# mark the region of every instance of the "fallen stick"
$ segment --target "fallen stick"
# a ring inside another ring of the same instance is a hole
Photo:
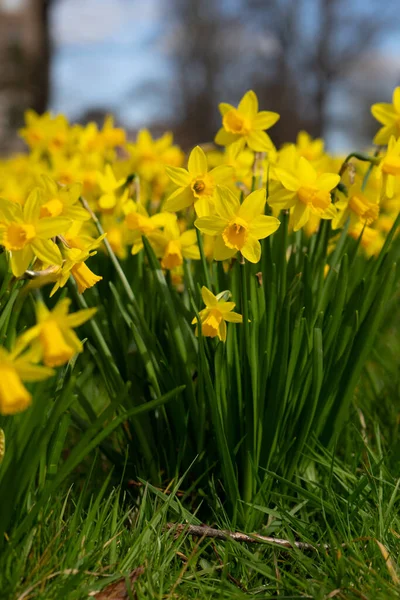
[[[267,542],[283,548],[291,549],[296,548],[302,550],[309,550],[316,551],[319,549],[329,550],[329,546],[325,544],[324,545],[318,544],[315,546],[309,543],[293,541],[257,534],[250,535],[239,532],[234,532],[226,530],[221,530],[205,526],[188,525],[172,523],[167,523],[166,529],[175,529],[178,534],[187,532],[186,533],[194,537],[211,538],[222,540],[226,540],[230,539],[238,542],[255,543]]]

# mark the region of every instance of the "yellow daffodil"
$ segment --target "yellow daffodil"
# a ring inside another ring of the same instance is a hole
[[[124,177],[117,180],[111,165],[106,165],[104,172],[105,173],[99,172],[97,176],[99,185],[103,193],[98,200],[99,210],[107,212],[112,211],[117,205],[119,201],[119,198],[116,191],[125,184],[126,180]],[[125,200],[128,196],[128,190],[125,190]]]
[[[208,337],[218,337],[221,341],[225,342],[227,333],[226,322],[237,323],[242,323],[243,317],[239,313],[232,312],[235,306],[235,302],[229,302],[225,301],[226,296],[230,297],[230,292],[222,292],[216,296],[207,288],[203,286],[201,291],[203,302],[207,307],[199,312],[202,335]],[[198,325],[197,316],[192,320],[192,324],[197,324],[195,332],[196,336],[198,335]]]
[[[207,158],[203,150],[197,145],[190,154],[188,161],[188,169],[176,167],[166,167],[166,171],[173,183],[179,186],[168,198],[163,207],[165,211],[176,212],[190,206],[194,203],[194,207],[197,215],[202,216],[210,214],[210,207],[212,206],[215,193],[218,185],[228,181],[233,178],[233,168],[227,165],[220,165],[209,171]]]
[[[65,258],[61,269],[57,272],[53,278],[56,282],[49,296],[52,297],[58,289],[66,284],[71,274],[77,285],[79,293],[83,293],[87,289],[93,287],[103,277],[95,275],[87,265],[85,261],[96,253],[96,248],[100,245],[101,241],[105,238],[106,234],[104,234],[83,249],[79,248],[70,248],[64,250]]]
[[[378,145],[383,145],[387,144],[392,136],[396,138],[400,136],[400,86],[393,90],[392,103],[377,103],[371,106],[371,110],[372,114],[383,126],[375,136],[373,142]]]
[[[132,245],[132,254],[137,254],[143,247],[142,236],[157,232],[160,228],[164,227],[167,223],[176,221],[176,215],[168,212],[163,212],[150,216],[143,205],[131,201],[126,204],[125,213],[125,223],[128,229],[133,233],[131,241]]]
[[[225,146],[236,143],[239,148],[243,149],[246,144],[251,149],[257,152],[262,152],[267,151],[274,146],[265,131],[271,127],[278,121],[280,117],[278,113],[267,111],[258,112],[258,100],[254,91],[250,90],[242,98],[237,108],[227,103],[222,103],[218,106],[222,116],[222,127],[218,132],[215,138],[215,143]]]
[[[35,256],[48,265],[61,265],[62,257],[59,248],[50,238],[65,233],[71,224],[71,220],[64,217],[48,217],[40,218],[41,206],[39,190],[35,189],[30,194],[23,208],[19,205],[0,198],[0,243],[10,252],[12,273],[17,277],[21,276],[28,267]]]
[[[181,233],[176,217],[175,219],[166,222],[163,231],[157,231],[149,234],[148,238],[153,247],[155,253],[161,260],[161,266],[165,269],[172,269],[183,265],[183,258],[198,260],[200,259],[199,249],[197,245],[197,238],[195,229],[188,230]]]
[[[31,395],[22,383],[24,381],[30,382],[43,380],[53,376],[53,370],[33,363],[38,362],[38,355],[37,351],[32,350],[22,353],[27,346],[18,338],[16,348],[10,352],[6,351],[4,348],[0,348],[0,414],[7,415],[11,415],[25,410],[31,403]]]
[[[145,128],[138,133],[135,144],[128,144],[127,148],[132,158],[132,171],[136,172],[142,178],[146,181],[150,182],[161,175],[165,173],[165,165],[177,167],[181,166],[185,157],[179,146],[173,145],[173,136],[169,131],[158,139],[153,139],[150,132]]]
[[[195,221],[195,225],[202,233],[210,235],[217,236],[214,249],[214,259],[219,260],[224,260],[231,257],[240,251],[243,256],[252,263],[256,263],[260,260],[261,252],[261,247],[258,240],[266,238],[277,230],[280,224],[277,218],[264,215],[264,209],[266,201],[265,190],[257,190],[248,195],[242,204],[234,193],[227,188],[220,188],[216,195],[215,200],[216,216],[201,217]]]
[[[26,127],[18,131],[20,135],[32,150],[44,152],[57,152],[62,150],[67,143],[69,131],[69,125],[65,116],[61,115],[54,117],[48,112],[41,115],[32,110],[28,110],[25,114]]]
[[[71,221],[81,221],[90,220],[90,213],[80,205],[79,201],[82,191],[82,187],[80,183],[74,183],[70,185],[60,185],[43,173],[42,178],[42,187],[40,192],[41,202],[40,217],[57,217],[62,216],[71,219]]]
[[[333,173],[325,173],[319,174],[307,159],[300,157],[296,170],[291,172],[281,167],[274,167],[275,174],[284,188],[275,192],[269,197],[268,201],[271,206],[281,209],[286,209],[293,208],[292,218],[294,231],[297,231],[306,224],[312,214],[318,215],[322,218],[332,219],[336,214],[336,210],[333,205],[330,192],[337,186],[340,181],[340,176]]]
[[[44,364],[49,367],[57,367],[66,363],[77,353],[82,352],[83,348],[82,343],[72,329],[84,323],[94,315],[97,309],[95,308],[81,310],[74,313],[68,314],[70,303],[70,299],[64,299],[59,301],[55,307],[50,311],[43,302],[36,303],[36,312],[37,324],[20,336],[18,347],[23,347],[34,342],[33,349],[42,355]]]
[[[383,156],[379,164],[379,171],[383,176],[383,190],[388,198],[392,198],[395,192],[395,181],[400,177],[400,138],[396,140],[394,136],[391,136],[389,140],[387,151]],[[398,88],[400,92],[400,87]]]
[[[296,148],[300,156],[302,156],[311,162],[317,161],[323,157],[324,153],[324,141],[320,138],[313,139],[306,131],[300,131],[297,136],[296,143]]]
[[[348,197],[336,203],[338,211],[337,215],[332,219],[332,229],[342,228],[345,224],[350,216],[350,228],[353,228],[359,220],[362,224],[370,225],[379,217],[379,197],[375,191],[369,189],[362,192],[361,185],[358,183],[352,186],[348,192]]]

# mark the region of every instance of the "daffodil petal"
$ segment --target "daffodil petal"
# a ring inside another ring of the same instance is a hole
[[[169,212],[176,212],[188,207],[194,202],[194,196],[189,186],[185,188],[179,188],[168,197],[163,206],[163,210]]]
[[[372,105],[371,110],[372,115],[381,123],[384,125],[390,125],[395,121],[396,117],[396,113],[394,108],[392,104],[386,103],[379,103]]]
[[[203,301],[207,308],[208,307],[214,307],[218,305],[218,301],[216,297],[207,287],[203,286],[202,285],[201,293]]]
[[[273,145],[271,140],[269,136],[263,131],[257,130],[252,130],[247,138],[247,144],[249,148],[257,152],[266,152],[272,149]]]
[[[249,194],[244,200],[240,207],[238,212],[238,216],[245,220],[249,222],[262,213],[264,213],[264,209],[266,201],[266,194],[265,189],[259,189]]]
[[[272,207],[280,209],[284,209],[291,208],[296,202],[296,194],[294,191],[290,191],[286,189],[282,189],[275,192],[268,197],[268,202]]]
[[[215,209],[219,216],[226,220],[230,220],[237,212],[240,206],[239,198],[229,188],[220,186],[216,189],[214,201],[215,205]]]
[[[234,256],[238,250],[229,248],[225,245],[223,239],[221,235],[218,235],[215,240],[214,247],[214,253],[213,255],[215,260],[218,261],[226,260]]]
[[[215,216],[205,216],[207,217],[202,217],[196,220],[194,224],[203,234],[214,236],[222,233],[225,228],[227,224],[227,220],[221,217]]]
[[[258,240],[250,234],[249,234],[246,240],[245,244],[241,250],[241,252],[245,259],[252,263],[258,263],[261,257],[261,246]]]
[[[326,191],[330,191],[334,189],[338,185],[340,181],[340,177],[338,174],[328,173],[322,173],[317,179],[317,187],[321,190]]]
[[[207,173],[208,168],[206,155],[200,146],[196,146],[191,152],[188,161],[188,170],[191,175],[199,175]]]
[[[180,187],[185,187],[189,185],[190,181],[190,175],[186,169],[180,167],[166,166],[165,169],[167,174],[171,181]]]
[[[288,190],[296,192],[301,186],[299,179],[293,175],[288,171],[279,167],[275,167],[274,171],[276,176],[285,188]]]
[[[228,322],[235,323],[242,323],[243,321],[243,316],[237,313],[233,312],[229,312],[225,314],[224,315],[224,320]]]
[[[55,243],[50,240],[45,240],[37,238],[31,245],[34,252],[39,259],[46,264],[53,265],[61,265],[62,261],[62,257],[60,251],[58,247]]]
[[[258,239],[263,239],[274,233],[280,226],[280,222],[277,218],[269,216],[263,215],[259,215],[252,221],[250,226],[249,231],[251,235]]]
[[[244,95],[238,105],[238,110],[240,113],[252,116],[256,115],[258,108],[258,100],[256,95],[253,90],[248,90]]]
[[[237,135],[230,132],[227,132],[224,128],[220,128],[216,135],[214,140],[216,144],[223,146],[226,146],[231,144],[237,140],[241,137]]]
[[[253,118],[252,124],[254,128],[260,130],[264,130],[268,129],[274,125],[279,119],[280,115],[277,113],[269,111],[261,111]]]
[[[72,223],[70,219],[63,217],[45,217],[40,219],[35,223],[35,227],[36,231],[38,237],[47,239],[65,233],[70,227]]]
[[[209,174],[214,180],[216,184],[220,184],[228,182],[233,180],[234,170],[232,166],[226,165],[219,165],[210,171]]]
[[[300,229],[306,224],[309,219],[310,211],[309,207],[301,202],[298,202],[295,206],[293,213],[293,227],[294,231],[298,231]]]
[[[298,167],[298,177],[302,185],[313,185],[317,178],[317,172],[308,160],[303,157],[300,157]]]

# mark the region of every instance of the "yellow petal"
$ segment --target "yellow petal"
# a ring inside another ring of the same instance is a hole
[[[264,213],[264,209],[266,201],[266,194],[265,189],[260,189],[253,192],[248,195],[240,206],[238,213],[238,216],[249,222],[262,213]]]
[[[47,239],[65,233],[70,227],[72,223],[70,219],[63,217],[46,217],[41,219],[40,219],[35,223],[35,227],[37,235],[41,238],[45,238]]]
[[[228,132],[223,128],[220,128],[216,135],[214,140],[216,144],[224,146],[230,145],[231,144],[239,138],[239,136],[235,134]]]
[[[180,187],[185,187],[189,185],[191,179],[187,170],[183,168],[170,166],[166,166],[165,169],[167,174],[173,183],[174,183]]]
[[[249,234],[247,238],[244,246],[242,247],[241,252],[245,259],[252,263],[258,263],[261,257],[261,246],[258,240],[250,234]]]
[[[234,109],[235,108],[231,105],[227,103],[220,103],[218,106],[220,112],[222,116],[227,112],[230,110]]]
[[[230,312],[225,314],[224,315],[224,320],[228,322],[237,323],[241,323],[243,322],[243,318],[242,315],[239,314],[234,312]]]
[[[31,245],[34,252],[39,259],[47,265],[62,265],[62,257],[59,249],[57,245],[53,242],[49,240],[36,239]]]
[[[290,191],[286,189],[282,189],[270,195],[268,199],[268,204],[279,209],[284,209],[291,208],[296,202],[296,194],[294,191]]]
[[[400,86],[399,86],[394,89],[392,99],[393,105],[396,112],[396,113],[400,114]]]
[[[215,239],[214,249],[213,254],[215,260],[218,261],[226,260],[234,256],[238,251],[235,249],[228,248],[225,244],[221,235],[217,235]]]
[[[317,172],[308,160],[304,157],[300,157],[298,167],[298,178],[302,184],[307,186],[314,184],[317,178]]]
[[[258,110],[258,100],[256,95],[253,90],[249,90],[244,95],[239,103],[238,108],[239,112],[251,116],[255,116]]]
[[[77,327],[84,323],[91,318],[92,318],[97,311],[97,308],[88,308],[90,309],[85,309],[75,312],[77,313],[72,313],[66,316],[65,321],[66,325],[73,328]]]
[[[254,118],[252,124],[255,129],[264,130],[268,129],[271,127],[279,120],[280,116],[277,112],[264,111],[260,111]]]
[[[280,226],[280,222],[277,218],[269,216],[264,215],[260,215],[252,221],[250,226],[249,231],[251,235],[258,239],[263,239],[274,233]]]
[[[214,201],[215,205],[215,209],[219,216],[226,220],[230,220],[238,211],[240,206],[240,202],[236,194],[226,187],[220,186],[216,189]]]
[[[301,186],[299,179],[293,175],[288,171],[279,167],[275,167],[274,171],[276,176],[285,188],[288,190],[296,192]]]
[[[218,336],[221,341],[224,342],[226,341],[227,331],[226,324],[224,320],[221,320],[218,330]]]
[[[194,196],[189,186],[185,188],[179,188],[168,197],[163,206],[164,211],[172,212],[176,212],[188,207],[194,202]]]
[[[225,165],[220,165],[211,170],[209,174],[217,184],[225,183],[233,180],[234,172],[233,166]]]
[[[253,150],[257,152],[266,152],[274,148],[271,140],[267,134],[263,131],[258,130],[254,130],[250,132],[247,138],[247,145]]]
[[[202,149],[197,145],[191,152],[189,157],[188,164],[188,170],[191,175],[198,175],[207,173],[207,168],[208,168],[206,155]]]
[[[194,225],[204,234],[214,236],[221,233],[225,228],[227,224],[227,220],[223,218],[216,216],[207,216],[199,218],[195,221]]]
[[[389,125],[393,123],[397,117],[395,110],[392,104],[386,103],[379,103],[372,105],[371,110],[372,115],[381,123],[385,125]]]
[[[39,191],[36,187],[36,189],[32,190],[29,195],[25,203],[23,211],[24,215],[24,218],[27,223],[32,223],[38,220],[40,215],[40,200]]]
[[[293,228],[295,232],[302,228],[309,219],[310,211],[309,207],[302,202],[298,202],[295,206],[293,213]]]
[[[218,305],[218,301],[216,297],[207,287],[203,286],[201,290],[201,293],[203,301],[207,308],[208,307],[213,307]]]
[[[340,181],[340,177],[338,174],[328,173],[323,173],[318,177],[317,182],[317,187],[321,190],[326,191],[330,191],[338,185]]]
[[[31,245],[27,245],[21,250],[16,251],[12,251],[11,256],[11,268],[13,273],[16,277],[20,277],[28,268],[34,256]]]

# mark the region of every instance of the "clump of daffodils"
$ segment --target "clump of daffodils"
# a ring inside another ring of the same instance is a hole
[[[280,213],[285,210],[291,230],[309,236],[318,231],[322,220],[329,220],[334,230],[342,229],[348,223],[348,235],[361,240],[360,251],[370,255],[378,253],[400,209],[400,88],[396,88],[391,103],[373,104],[372,113],[382,126],[373,141],[380,146],[374,156],[364,156],[362,163],[352,156],[347,160],[327,154],[322,139],[313,139],[302,130],[294,143],[276,149],[268,133],[279,118],[279,114],[260,108],[256,94],[251,90],[245,93],[238,105],[220,103],[221,125],[215,137],[215,146],[195,147],[187,156],[174,142],[170,132],[156,139],[144,128],[133,141],[128,140],[124,130],[116,126],[109,116],[101,129],[95,124],[71,125],[64,116],[40,115],[28,110],[25,126],[20,132],[29,152],[0,161],[0,246],[13,277],[24,279],[34,272],[37,286],[51,284],[49,295],[56,294],[72,278],[80,294],[101,282],[102,274],[91,269],[91,257],[106,248],[122,261],[143,251],[145,237],[151,246],[162,270],[170,273],[170,282],[180,290],[184,288],[184,266],[190,271],[194,261],[222,261],[226,271],[234,260],[259,263],[262,253],[261,240],[274,235],[281,224]],[[66,363],[83,346],[72,329],[92,317],[94,309],[68,314],[69,301],[64,299],[51,311],[42,301],[37,306],[37,324],[20,335],[12,349],[0,348],[0,413],[11,414],[26,408],[32,399],[23,383],[50,377],[53,369]],[[226,301],[226,292],[215,295],[203,286],[202,297],[206,306],[194,321],[204,335],[225,341],[227,336],[226,322],[241,323],[242,317],[233,311],[234,303]]]

